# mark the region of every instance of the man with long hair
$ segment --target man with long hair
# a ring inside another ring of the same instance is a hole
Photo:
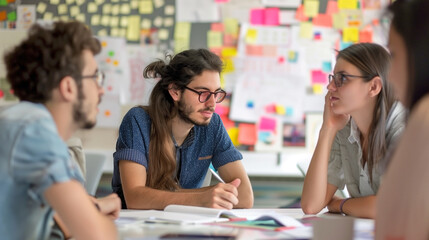
[[[47,239],[52,229],[54,212],[57,223],[63,227],[66,238],[73,236],[77,239],[117,239],[117,231],[112,219],[119,215],[120,207],[120,200],[115,193],[101,200],[95,200],[87,194],[82,184],[83,178],[78,166],[71,159],[65,142],[78,128],[90,128],[95,125],[98,105],[104,92],[102,87],[103,77],[99,71],[94,57],[101,49],[99,41],[93,37],[91,32],[84,24],[77,22],[59,22],[45,28],[35,24],[29,31],[28,38],[7,53],[4,58],[7,71],[7,78],[16,96],[20,99],[20,103],[5,107],[0,112],[0,177],[1,185],[0,206],[0,218],[3,222],[0,226],[0,236],[5,239]]]
[[[238,150],[234,147],[219,117],[214,111],[217,103],[222,102],[226,94],[220,87],[220,73],[222,69],[222,63],[218,56],[205,49],[183,51],[174,57],[168,56],[166,61],[160,60],[149,64],[144,71],[144,77],[160,78],[151,94],[149,106],[132,108],[125,116],[120,127],[114,159],[114,175],[112,181],[113,190],[122,198],[123,208],[144,209],[161,209],[170,204],[178,204],[228,209],[235,208],[251,208],[253,204],[253,193],[249,179],[240,160],[242,156]],[[225,182],[212,186],[200,188],[211,163],[218,170],[220,175]]]

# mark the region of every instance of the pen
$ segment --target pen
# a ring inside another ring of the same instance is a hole
[[[223,183],[225,183],[225,182],[213,169],[209,167],[209,169],[213,175],[214,175],[216,179]]]

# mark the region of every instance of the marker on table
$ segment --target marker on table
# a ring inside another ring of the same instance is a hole
[[[223,183],[225,183],[225,182],[213,169],[209,167],[209,169],[213,175],[214,175],[217,180]]]

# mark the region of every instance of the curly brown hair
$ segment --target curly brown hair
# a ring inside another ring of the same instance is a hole
[[[33,25],[29,31],[28,38],[14,48],[4,56],[4,61],[6,66],[7,72],[6,76],[16,96],[21,100],[39,103],[44,103],[52,98],[52,90],[56,88],[64,77],[69,76],[74,78],[80,90],[81,89],[82,75],[84,63],[82,54],[83,50],[89,50],[95,55],[101,51],[101,46],[99,41],[93,37],[91,30],[82,23],[77,21],[65,22],[55,22],[51,27],[43,27],[37,24]]]

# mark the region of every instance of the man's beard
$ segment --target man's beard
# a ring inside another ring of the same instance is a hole
[[[178,107],[178,112],[180,119],[187,123],[190,123],[194,125],[201,126],[207,126],[210,122],[210,120],[206,122],[197,122],[197,121],[190,118],[190,116],[194,111],[192,107],[191,106],[187,107],[185,102],[184,102],[182,98],[179,102]],[[214,111],[213,108],[212,108],[209,107],[202,110],[200,111]]]
[[[73,119],[76,124],[82,129],[90,129],[94,127],[96,123],[96,120],[92,121],[88,119],[88,115],[85,112],[83,106],[83,102],[85,98],[82,89],[79,89],[78,94],[78,102],[73,105]]]

